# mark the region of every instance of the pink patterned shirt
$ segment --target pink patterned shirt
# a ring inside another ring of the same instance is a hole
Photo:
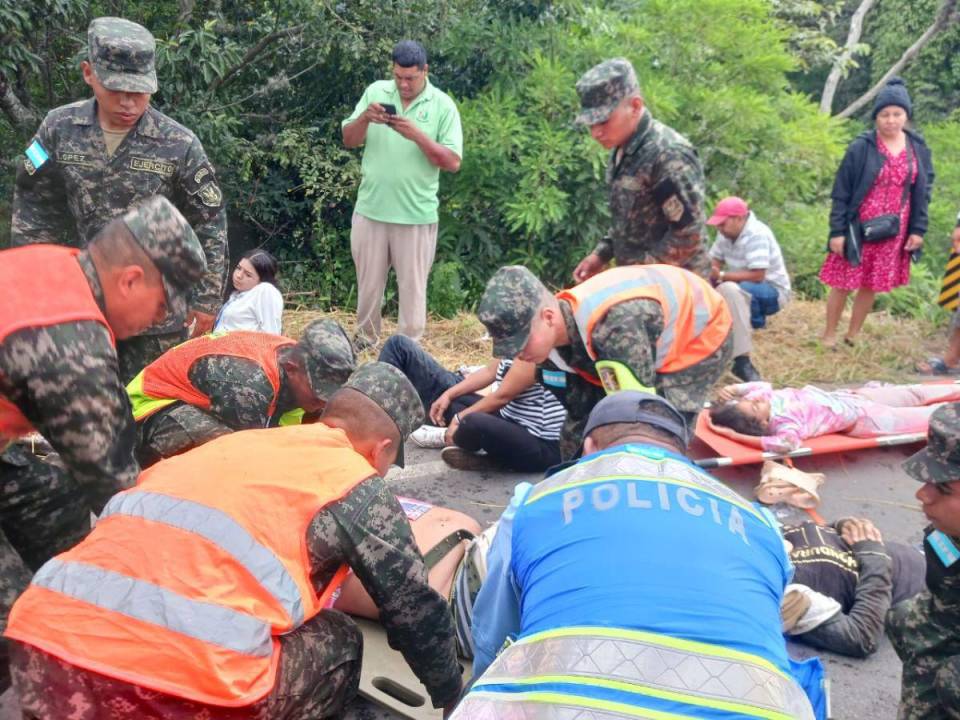
[[[773,452],[789,452],[798,448],[805,439],[831,433],[842,433],[855,424],[861,412],[856,396],[846,391],[826,391],[814,386],[806,386],[801,389],[789,388],[773,390],[771,384],[766,382],[755,382],[736,385],[738,393],[743,399],[761,399],[770,402],[769,434],[760,438],[763,450]]]

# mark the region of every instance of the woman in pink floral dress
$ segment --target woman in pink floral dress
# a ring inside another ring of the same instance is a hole
[[[912,111],[910,99],[902,80],[894,78],[878,94],[873,113],[876,129],[859,135],[849,146],[837,174],[832,193],[829,252],[820,272],[820,279],[831,288],[827,301],[826,327],[821,340],[826,347],[836,345],[836,332],[847,298],[851,292],[856,291],[849,325],[844,341],[852,346],[877,295],[909,283],[911,253],[920,250],[927,227],[927,211],[933,176],[933,169],[929,150],[921,137],[906,127]],[[899,232],[887,240],[867,243],[862,241],[861,223],[880,216],[899,214]]]

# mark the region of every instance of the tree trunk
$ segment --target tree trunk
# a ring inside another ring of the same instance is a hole
[[[927,29],[901,56],[888,70],[873,87],[839,113],[837,117],[846,118],[856,113],[871,101],[885,85],[889,79],[898,74],[933,39],[951,25],[957,21],[956,14],[958,0],[944,0],[933,23]]]
[[[39,120],[37,114],[26,106],[14,92],[7,78],[0,72],[0,108],[11,124],[17,129],[29,132],[34,129]]]
[[[860,40],[865,16],[877,0],[862,0],[852,17],[846,42],[842,53],[835,61],[824,85],[820,106],[820,112],[826,114],[831,113],[833,100],[838,86],[842,78],[845,64],[852,56],[854,48]]]

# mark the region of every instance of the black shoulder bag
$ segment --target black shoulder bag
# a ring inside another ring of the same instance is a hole
[[[864,243],[874,243],[886,241],[897,236],[900,230],[900,215],[906,203],[912,184],[913,162],[912,145],[908,136],[906,140],[907,162],[907,174],[899,208],[897,214],[884,214],[861,223],[861,231],[860,236]]]

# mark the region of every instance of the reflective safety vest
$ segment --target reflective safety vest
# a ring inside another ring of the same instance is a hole
[[[652,299],[661,305],[664,318],[664,328],[656,343],[656,372],[673,373],[688,368],[713,354],[726,339],[732,326],[732,319],[725,301],[704,279],[684,269],[668,265],[634,265],[613,268],[598,274],[577,286],[557,293],[556,297],[570,304],[582,340],[591,359],[598,360],[592,341],[592,333],[596,323],[603,319],[613,305],[635,299]]]
[[[111,343],[115,345],[113,333],[93,295],[89,282],[76,258],[80,251],[76,249],[44,244],[39,244],[0,251],[0,287],[4,288],[4,297],[0,305],[0,344],[13,333],[28,328],[47,327],[64,323],[82,321],[100,322],[108,331]],[[0,446],[7,439],[14,439],[31,431],[33,426],[11,400],[0,396]]]
[[[263,370],[273,389],[274,396],[267,414],[273,416],[280,387],[280,377],[277,352],[280,348],[297,344],[294,340],[272,334],[248,331],[234,331],[208,335],[193,339],[179,345],[166,352],[141,371],[126,387],[130,398],[134,419],[139,422],[162,408],[179,401],[207,410],[211,405],[211,399],[195,387],[189,377],[189,371],[197,360],[210,356],[229,356],[253,361]]]
[[[343,431],[318,424],[232,433],[143,471],[138,486],[113,496],[90,535],[77,546],[45,563],[10,613],[6,636],[36,647],[78,667],[181,698],[219,706],[243,707],[264,698],[274,687],[280,655],[279,636],[294,630],[319,613],[347,574],[342,566],[331,582],[318,590],[313,587],[306,538],[311,521],[322,508],[346,496],[356,485],[376,472],[351,446]]]
[[[548,717],[813,719],[814,714],[808,694],[820,698],[822,669],[815,658],[813,672],[799,683],[800,672],[788,657],[780,626],[780,600],[789,575],[789,563],[773,518],[680,456],[650,445],[624,445],[592,455],[536,485],[524,496],[513,520],[509,570],[520,596],[520,638],[501,652],[457,709],[454,718]]]

